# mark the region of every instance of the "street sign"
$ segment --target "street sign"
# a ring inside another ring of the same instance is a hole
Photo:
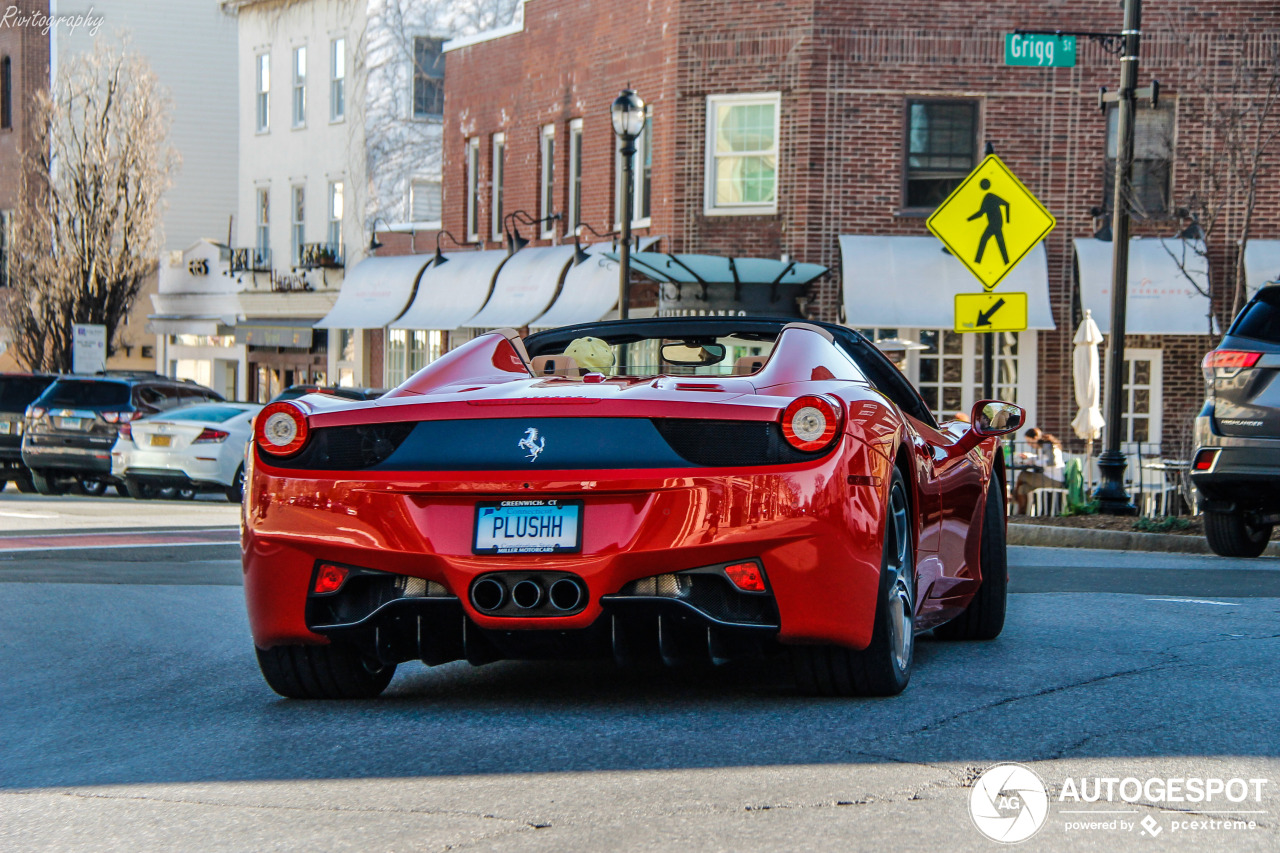
[[[77,374],[93,374],[105,370],[106,348],[106,329],[104,325],[88,324],[73,324],[72,371]]]
[[[1072,35],[1040,34],[1007,34],[1005,38],[1005,56],[1004,65],[1009,66],[1056,67],[1076,67],[1076,37]]]
[[[958,332],[1019,332],[1027,329],[1028,305],[1027,293],[1022,292],[1009,293],[998,293],[956,294],[954,330]]]
[[[927,220],[927,227],[966,268],[978,278],[986,290],[992,290],[1055,226],[1056,219],[1013,174],[995,154],[986,157],[942,203]]]

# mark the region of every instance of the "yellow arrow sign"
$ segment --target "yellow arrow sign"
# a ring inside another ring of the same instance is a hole
[[[956,258],[978,278],[986,290],[991,290],[1055,227],[1056,219],[1013,174],[995,154],[987,156],[929,217],[926,224]]]
[[[955,294],[955,309],[954,328],[956,332],[1014,332],[1023,331],[1027,329],[1028,303],[1027,294],[1023,292],[997,293]]]

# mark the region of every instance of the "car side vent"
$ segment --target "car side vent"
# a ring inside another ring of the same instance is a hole
[[[779,423],[760,421],[718,421],[657,418],[652,420],[655,427],[676,453],[692,464],[705,467],[729,467],[791,464],[808,461],[821,456],[824,452],[808,453],[799,451],[790,446],[785,440]]]
[[[376,424],[321,428],[314,430],[312,437],[303,451],[294,457],[270,460],[270,464],[276,467],[290,469],[333,470],[359,470],[373,467],[387,459],[407,437],[416,425],[411,422]]]

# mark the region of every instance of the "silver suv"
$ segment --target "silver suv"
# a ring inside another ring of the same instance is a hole
[[[1217,348],[1206,355],[1203,364],[1207,387],[1207,400],[1196,420],[1196,451],[1192,463],[1191,477],[1202,497],[1207,541],[1213,551],[1221,556],[1256,557],[1263,552],[1280,517],[1280,284],[1262,288],[1241,311]]]

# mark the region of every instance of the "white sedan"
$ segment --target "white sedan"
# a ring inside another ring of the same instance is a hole
[[[252,418],[263,406],[255,403],[217,402],[186,406],[120,425],[117,440],[112,450],[112,475],[123,483],[131,496],[138,499],[156,498],[165,489],[175,489],[180,496],[193,497],[199,491],[222,491],[232,503],[242,499],[245,451],[252,434]]]

